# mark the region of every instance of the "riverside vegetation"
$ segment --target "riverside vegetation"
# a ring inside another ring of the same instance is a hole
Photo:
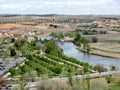
[[[87,63],[81,62],[71,57],[66,57],[68,56],[63,55],[61,50],[55,42],[51,40],[49,41],[41,41],[37,40],[30,43],[29,43],[24,40],[20,41],[16,41],[13,46],[16,51],[19,51],[20,54],[21,52],[23,56],[27,58],[24,65],[23,66],[19,66],[18,70],[17,70],[13,68],[10,69],[10,72],[12,76],[21,75],[31,71],[36,71],[38,76],[44,75],[45,74],[49,74],[47,75],[51,77],[54,76],[59,76],[62,72],[63,76],[67,76],[70,73],[74,73],[76,75],[88,73],[92,72],[88,69],[94,69],[94,67],[93,67]],[[45,54],[40,54],[43,53]]]
[[[78,28],[78,29],[73,30],[75,31],[60,33],[52,33],[51,35],[55,37],[56,39],[57,37],[59,41],[60,38],[60,40],[64,39],[63,40],[70,41],[74,42],[75,45],[76,43],[77,49],[78,49],[84,52],[85,52],[97,55],[109,57],[120,58],[120,54],[119,56],[120,52],[119,47],[120,47],[119,42],[120,42],[119,37],[119,28],[115,29],[107,30],[98,30],[94,28],[90,29],[82,29]],[[68,39],[66,40],[66,36]]]
[[[81,62],[71,57],[68,57],[63,54],[62,51],[56,43],[52,40],[45,40],[43,41],[37,39],[37,37],[34,41],[30,42],[28,42],[24,39],[20,41],[16,40],[13,42],[13,46],[10,47],[12,48],[7,48],[11,51],[12,50],[11,54],[10,52],[11,57],[16,57],[16,58],[22,55],[27,58],[24,65],[18,65],[18,69],[12,68],[9,70],[11,74],[10,77],[11,77],[21,78],[14,82],[9,82],[12,83],[17,83],[21,85],[20,90],[24,90],[28,89],[26,88],[25,87],[28,82],[40,81],[39,80],[42,82],[41,85],[36,85],[37,90],[97,90],[108,90],[109,88],[107,81],[109,82],[113,79],[109,78],[104,79],[101,81],[97,80],[93,82],[88,78],[89,79],[82,80],[74,79],[73,76],[91,73],[93,72],[90,70],[97,70],[100,72],[105,71],[105,69],[103,67],[99,66],[94,67],[90,65],[87,63]],[[53,77],[67,77],[69,78],[69,82],[67,83],[63,81],[50,81],[41,79],[46,77],[50,78]],[[36,80],[37,76],[41,78]],[[78,34],[77,37],[79,36]],[[113,88],[112,85],[111,87]],[[52,82],[52,84],[50,83]]]

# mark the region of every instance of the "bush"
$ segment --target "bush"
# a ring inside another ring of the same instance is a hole
[[[10,72],[12,76],[18,75],[18,71],[14,68],[10,68],[9,72]]]
[[[97,43],[98,41],[99,40],[95,37],[92,37],[91,42],[93,43]]]
[[[110,70],[113,71],[117,70],[117,67],[116,66],[112,64],[111,66],[110,64]]]
[[[10,52],[11,57],[15,56],[17,54],[14,48],[12,48],[11,47]]]
[[[53,70],[56,74],[60,74],[62,71],[62,67],[60,66],[55,66],[53,69]]]
[[[103,66],[104,65],[98,64],[95,66],[96,70],[98,70],[99,74],[100,73],[108,70]]]

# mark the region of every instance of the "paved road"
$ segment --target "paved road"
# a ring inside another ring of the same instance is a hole
[[[118,71],[111,71],[99,73],[96,73],[83,75],[74,76],[73,78],[75,79],[76,78],[81,79],[90,78],[94,78],[103,77],[111,75],[120,75],[120,70]],[[40,81],[36,81],[38,82],[32,82],[27,84],[26,87],[29,88],[37,86],[35,85],[40,85]],[[58,78],[60,77],[56,78],[58,77],[50,79],[49,78],[50,82],[52,80],[58,80],[56,81],[62,80],[68,82],[68,77]],[[15,84],[11,86],[15,87],[20,87],[20,85],[18,84]],[[38,78],[38,77],[37,76],[37,78]]]
[[[75,76],[73,77],[81,79],[90,78],[95,78],[108,76],[113,75],[120,75],[120,70],[118,71],[111,71],[98,73],[91,74],[85,75],[81,75]]]
[[[120,70],[118,71],[111,71],[98,73],[89,74],[83,75],[79,75],[72,77],[75,79],[76,78],[80,79],[91,78],[95,78],[108,76],[113,75],[120,75]],[[59,79],[57,80],[61,79],[67,81],[68,81],[68,77],[63,77],[65,78],[52,78],[52,80],[56,80]]]

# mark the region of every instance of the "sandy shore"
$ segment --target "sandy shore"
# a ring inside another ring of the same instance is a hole
[[[97,50],[93,50],[89,53],[96,55],[107,57],[116,58],[120,59],[120,54],[115,53],[105,52]]]
[[[116,53],[105,52],[103,51],[93,49],[88,53],[95,55],[101,56],[105,57],[116,58],[120,59],[120,54]],[[81,48],[77,47],[78,50],[83,51]]]

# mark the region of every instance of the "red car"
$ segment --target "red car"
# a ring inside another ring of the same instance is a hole
[[[6,84],[2,84],[1,87],[6,87],[8,85]]]

